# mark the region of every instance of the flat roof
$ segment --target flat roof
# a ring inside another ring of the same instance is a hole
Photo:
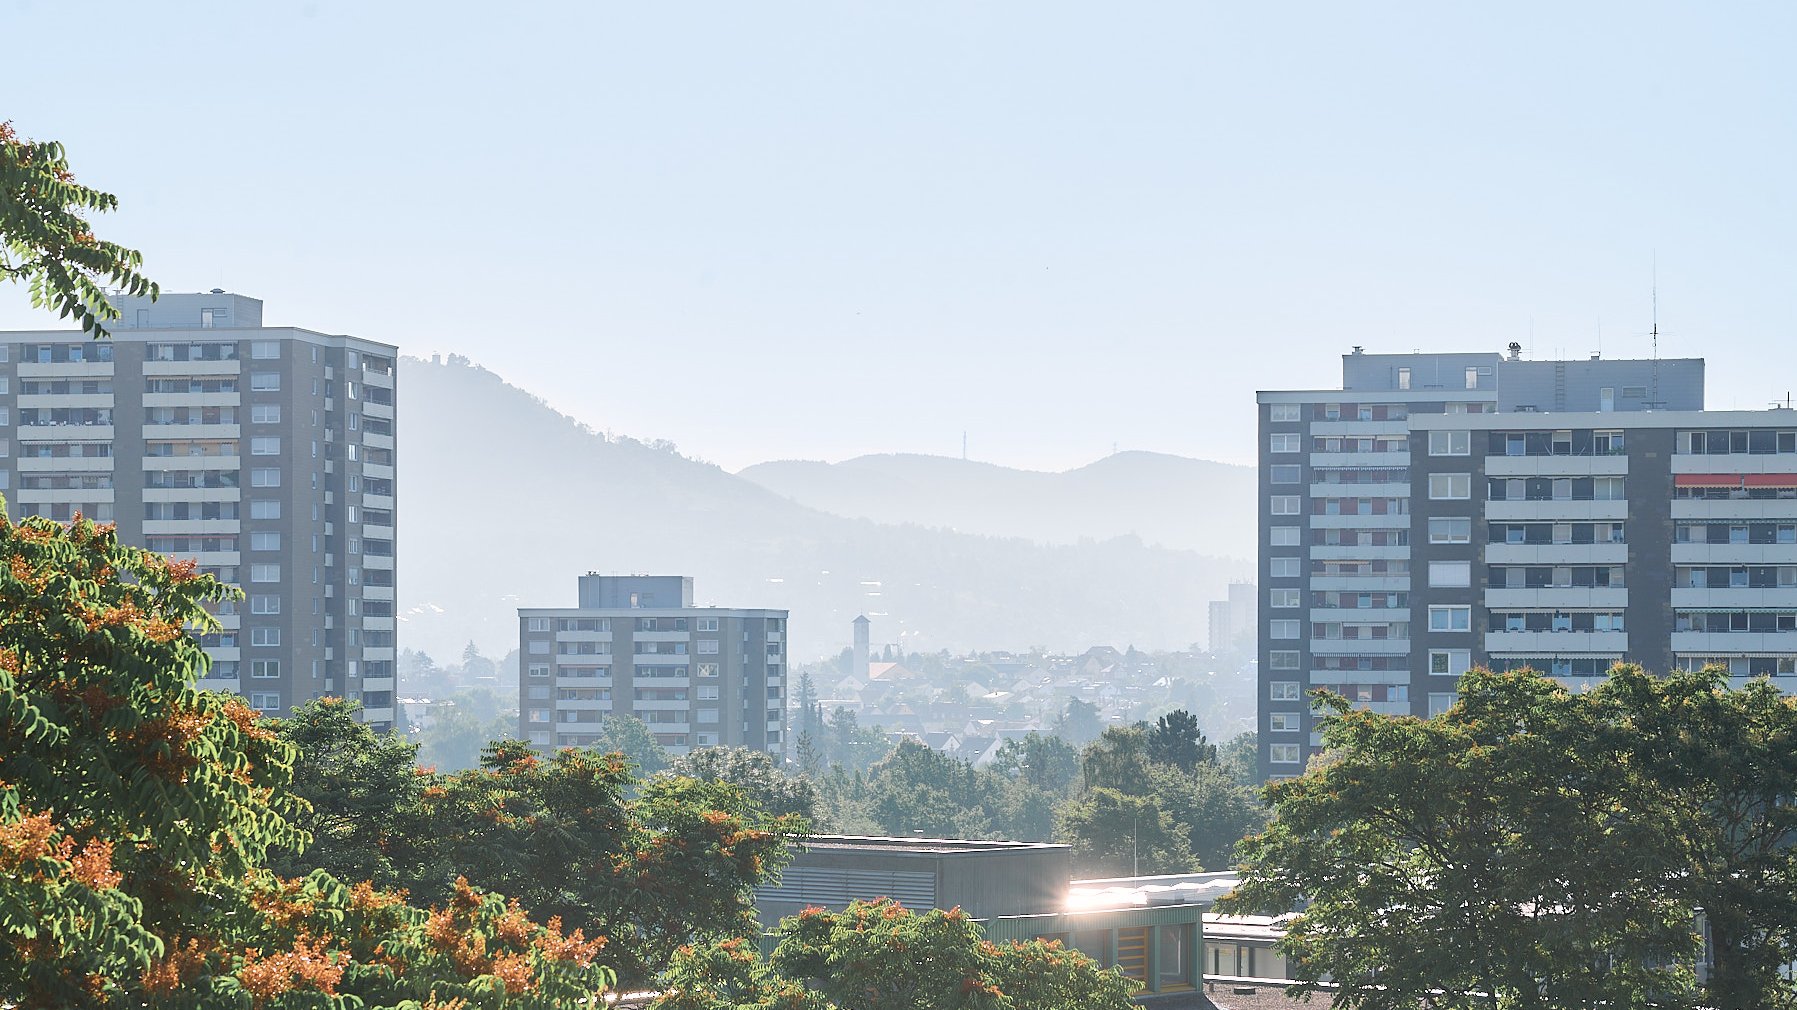
[[[1001,851],[1066,850],[1071,847],[1064,843],[1050,843],[996,840],[949,839],[895,836],[812,835],[802,841],[803,848],[814,851],[879,851],[945,854],[965,854]]]

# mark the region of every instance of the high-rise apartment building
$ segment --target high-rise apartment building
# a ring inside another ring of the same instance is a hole
[[[240,692],[260,711],[279,716],[303,701],[329,694],[360,699],[368,723],[387,729],[394,719],[395,347],[363,339],[262,324],[261,301],[216,290],[198,294],[164,294],[156,301],[120,297],[111,339],[95,340],[68,330],[0,333],[0,425],[12,438],[0,441],[0,482],[13,518],[36,514],[67,521],[75,512],[116,524],[122,541],[198,562],[203,569],[244,590],[246,599],[219,607],[222,629],[202,640],[212,663],[202,687]]]
[[[1720,550],[1731,536],[1773,545],[1797,519],[1797,485],[1773,487],[1780,466],[1797,475],[1797,455],[1778,457],[1787,440],[1797,454],[1797,415],[1789,412],[1704,412],[1702,359],[1524,361],[1513,344],[1510,354],[1346,354],[1341,390],[1263,392],[1258,396],[1261,431],[1259,685],[1261,772],[1271,777],[1296,774],[1318,744],[1306,692],[1324,686],[1376,711],[1427,715],[1452,703],[1455,678],[1473,665],[1536,668],[1563,678],[1596,677],[1622,658],[1656,669],[1719,658],[1742,671],[1782,670],[1797,653],[1797,636],[1752,639],[1746,632],[1783,618],[1755,615],[1746,595],[1718,597],[1712,579],[1746,590],[1786,577],[1768,553]],[[1719,461],[1708,452],[1715,440],[1750,447]],[[1723,638],[1711,629],[1740,614],[1744,635]]]
[[[676,755],[698,747],[728,745],[784,753],[787,610],[695,607],[692,578],[676,576],[612,576],[588,574],[579,578],[578,607],[520,609],[520,733],[542,749],[596,744],[605,719],[629,714],[643,721],[663,746]]]

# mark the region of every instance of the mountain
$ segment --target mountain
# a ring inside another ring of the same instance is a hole
[[[828,513],[886,523],[911,523],[975,534],[1015,536],[1056,545],[1132,534],[1153,545],[1225,556],[1252,557],[1255,541],[1256,474],[1253,468],[1151,452],[1120,452],[1064,473],[1037,472],[938,456],[902,454],[867,455],[835,464],[809,461],[776,461],[752,465],[737,474],[796,502]]]
[[[875,619],[874,639],[927,650],[1042,646],[1070,650],[1098,643],[1172,649],[1204,640],[1205,601],[1222,597],[1228,580],[1249,575],[1249,562],[1151,546],[1131,535],[1061,546],[838,516],[801,505],[721,468],[683,457],[666,444],[600,434],[461,357],[441,362],[405,358],[400,371],[401,439],[398,479],[400,644],[448,659],[472,639],[491,655],[517,646],[516,608],[573,605],[577,576],[588,571],[691,574],[699,602],[792,609],[792,653],[796,662],[834,654],[848,644],[852,617],[865,611]]]

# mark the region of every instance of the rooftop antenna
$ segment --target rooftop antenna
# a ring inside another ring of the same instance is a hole
[[[963,432],[961,457],[962,461],[966,461],[968,457],[967,448],[967,433],[965,429]]]
[[[1657,307],[1657,250],[1653,253],[1651,281],[1651,315],[1652,327],[1650,333],[1651,339],[1650,394],[1648,405],[1650,409],[1661,406],[1659,394],[1659,373]]]

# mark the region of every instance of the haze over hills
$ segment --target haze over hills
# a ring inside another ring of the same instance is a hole
[[[1060,546],[837,516],[800,505],[721,468],[680,456],[671,446],[603,435],[551,409],[542,400],[453,355],[443,363],[405,358],[400,375],[404,447],[398,479],[401,645],[449,658],[472,639],[491,655],[516,647],[518,606],[572,606],[577,575],[588,571],[687,574],[695,577],[699,602],[792,609],[792,655],[797,662],[835,653],[848,643],[849,621],[859,612],[875,617],[875,641],[901,641],[911,648],[1081,648],[1094,643],[1173,649],[1204,641],[1205,602],[1222,594],[1229,579],[1249,575],[1251,563],[1150,546],[1134,536]]]
[[[1256,476],[1253,468],[1152,452],[1126,451],[1062,473],[1032,471],[946,457],[908,454],[866,455],[834,464],[812,461],[772,461],[747,467],[737,474],[795,502],[833,514],[888,523],[912,523],[983,535],[1015,536],[1055,545],[1134,534],[1148,544],[1223,556],[1252,557],[1256,534],[1253,509]]]

